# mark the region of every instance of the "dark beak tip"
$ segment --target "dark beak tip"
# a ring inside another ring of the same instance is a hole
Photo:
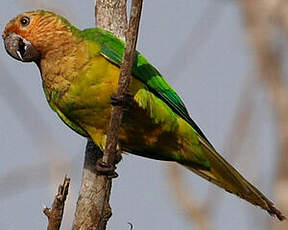
[[[10,34],[6,35],[5,33],[3,40],[4,38],[4,42],[5,48],[6,50],[9,55],[17,60],[21,61],[21,59],[18,55],[17,52],[19,47],[19,43],[20,37],[15,34]]]
[[[40,54],[32,44],[31,42],[27,41],[20,36],[14,33],[10,34],[5,34],[6,33],[2,34],[2,38],[3,36],[5,48],[8,54],[15,59],[22,62],[29,62],[36,61],[40,59]]]
[[[41,56],[39,51],[37,51],[35,47],[30,43],[28,44],[26,44],[26,49],[24,53],[23,54],[22,59],[23,57],[23,62],[28,62],[35,61],[39,60]]]

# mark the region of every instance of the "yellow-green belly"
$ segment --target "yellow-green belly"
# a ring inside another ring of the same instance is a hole
[[[148,90],[143,83],[133,78],[130,84],[130,91],[134,96],[137,105],[132,106],[129,110],[124,113],[119,140],[119,147],[124,151],[143,156],[156,159],[169,160],[176,160],[180,162],[190,161],[203,163],[204,159],[198,144],[198,139],[189,124],[173,112],[170,107]],[[57,106],[69,120],[78,125],[87,132],[96,144],[103,148],[106,143],[106,133],[108,129],[111,111],[111,95],[116,91],[119,73],[119,68],[100,56],[94,58],[79,74],[78,78],[74,81],[69,90],[57,103]]]

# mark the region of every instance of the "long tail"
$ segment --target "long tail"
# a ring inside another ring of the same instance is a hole
[[[266,210],[271,216],[275,216],[281,221],[287,219],[274,205],[271,201],[267,198],[257,189],[251,184],[238,172],[223,158],[219,155],[213,147],[206,143],[206,141],[200,139],[200,144],[206,156],[209,160],[211,165],[210,170],[197,169],[197,168],[185,165],[188,169],[194,172],[200,176],[224,189],[229,192],[234,194],[247,201]]]

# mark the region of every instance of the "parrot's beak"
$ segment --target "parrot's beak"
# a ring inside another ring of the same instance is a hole
[[[26,40],[17,34],[15,33],[8,33],[10,34],[3,35],[4,45],[5,43],[5,48],[8,54],[12,57],[20,61],[25,62],[29,62],[36,61],[40,60],[41,56],[40,52],[36,50],[36,49],[32,44],[31,42]]]

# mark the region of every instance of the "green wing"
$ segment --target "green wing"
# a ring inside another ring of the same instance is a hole
[[[150,91],[154,93],[158,97],[164,101],[173,111],[181,117],[192,126],[194,130],[212,146],[201,130],[191,118],[184,104],[180,98],[177,94],[173,89],[161,75],[156,68],[151,65],[143,55],[136,51],[135,53],[133,66],[132,69],[132,75],[146,85]],[[119,66],[122,64],[122,58],[124,54],[125,43],[117,37],[111,33],[105,30],[98,28],[93,28],[91,29],[87,29],[83,31],[84,38],[89,40],[96,41],[101,47],[101,54],[109,60],[115,64]]]

